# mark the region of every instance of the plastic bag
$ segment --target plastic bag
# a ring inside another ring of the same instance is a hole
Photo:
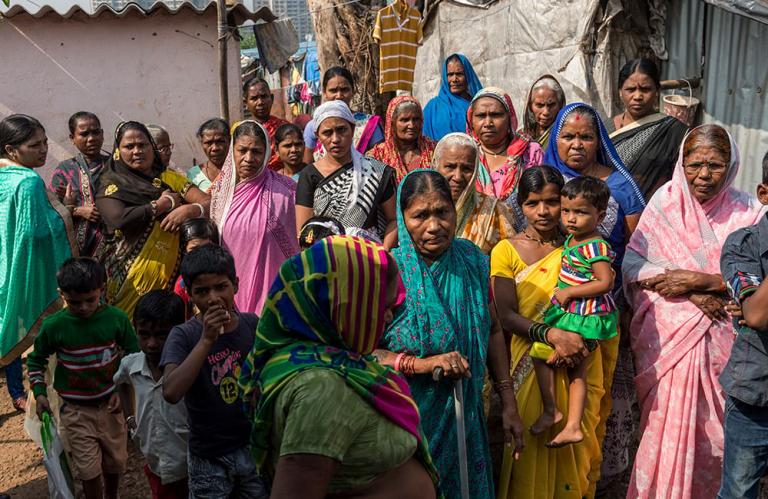
[[[74,499],[74,490],[72,477],[70,472],[66,455],[62,442],[55,425],[48,413],[44,413],[43,420],[40,429],[41,440],[44,454],[43,458],[43,462],[48,475],[49,498],[53,499]]]

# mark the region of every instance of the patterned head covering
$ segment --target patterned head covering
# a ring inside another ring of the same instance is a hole
[[[408,103],[413,103],[421,110],[421,106],[419,102],[415,97],[409,96],[397,96],[388,103],[385,130],[385,141],[377,145],[370,151],[369,155],[395,169],[398,183],[408,172],[408,166],[403,161],[397,145],[395,119],[395,113],[401,105]],[[420,162],[417,168],[424,168],[429,167],[434,149],[436,143],[421,133],[417,140],[417,144],[420,154]]]
[[[505,175],[504,185],[497,197],[505,198],[516,191],[518,181],[524,169],[541,164],[542,152],[540,146],[529,137],[516,131],[518,127],[518,119],[511,98],[503,89],[496,87],[487,87],[476,94],[467,112],[467,133],[480,143],[479,137],[475,132],[472,122],[475,102],[482,98],[492,98],[501,103],[509,118],[509,134],[510,140],[506,153],[509,170]],[[478,180],[482,186],[487,186],[492,183],[491,174],[488,170],[483,154],[481,154],[481,164],[487,167],[479,169]],[[527,160],[523,159],[527,154]]]
[[[355,123],[355,119],[353,114],[346,103],[340,100],[324,102],[316,109],[313,116],[314,122],[314,131],[316,136],[323,121],[329,118],[339,118],[348,121],[351,125],[354,132]],[[362,184],[363,170],[363,155],[356,150],[354,142],[351,145],[351,154],[353,165],[353,174],[348,197],[348,210],[352,209],[357,201]]]
[[[320,241],[283,264],[264,305],[253,348],[245,362],[240,379],[244,400],[252,400],[255,393],[259,398],[253,416],[251,443],[256,463],[263,466],[269,449],[274,403],[281,389],[293,378],[307,369],[327,369],[338,373],[352,389],[388,419],[415,436],[420,441],[421,455],[427,469],[431,469],[431,463],[419,425],[419,415],[406,381],[392,370],[381,365],[369,354],[377,347],[385,327],[386,295],[390,266],[395,265],[382,246],[351,236],[333,236]]]
[[[642,205],[645,206],[644,197],[631,174],[627,170],[615,149],[611,141],[601,118],[594,108],[586,104],[577,102],[566,105],[559,113],[555,121],[550,142],[544,157],[544,164],[554,165],[564,176],[568,180],[582,175],[572,169],[560,158],[557,148],[557,141],[560,136],[564,124],[568,116],[574,111],[578,109],[586,110],[591,115],[597,129],[600,142],[600,147],[597,153],[597,161],[601,164],[615,169],[627,180]]]
[[[124,121],[117,125],[114,136],[114,145],[113,154],[107,161],[100,179],[97,199],[104,198],[117,199],[129,205],[139,205],[148,203],[159,198],[163,191],[170,188],[159,178],[166,168],[162,163],[157,147],[151,134],[144,124],[134,121]],[[131,130],[138,131],[145,135],[150,144],[154,157],[151,174],[147,175],[128,166],[121,157],[119,146],[122,139],[126,132]]]
[[[456,202],[457,226],[456,234],[461,234],[471,214],[476,207],[478,195],[476,185],[479,170],[481,169],[479,162],[479,149],[476,141],[466,133],[454,132],[446,135],[439,141],[435,147],[435,152],[441,152],[444,148],[455,146],[471,147],[475,154],[475,169],[473,175],[462,193]],[[432,170],[438,170],[440,157],[435,153],[432,163]]]
[[[211,217],[221,229],[232,201],[238,181],[237,176],[237,169],[234,163],[234,139],[236,131],[242,126],[248,123],[254,124],[262,131],[265,142],[265,155],[258,173],[249,179],[249,181],[260,178],[265,170],[270,161],[271,153],[269,134],[262,124],[254,120],[245,120],[236,124],[233,128],[229,151],[220,173],[215,182],[211,188],[211,204],[210,209]]]

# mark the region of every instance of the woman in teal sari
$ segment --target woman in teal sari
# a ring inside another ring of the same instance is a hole
[[[400,247],[392,251],[403,277],[406,290],[405,305],[386,331],[376,354],[383,364],[392,366],[406,376],[422,417],[422,423],[440,478],[440,492],[448,498],[461,497],[456,425],[454,413],[453,379],[463,378],[463,387],[470,497],[477,499],[494,498],[491,461],[483,405],[482,393],[487,363],[494,386],[501,398],[503,407],[502,416],[506,442],[516,442],[517,452],[522,449],[522,425],[518,413],[509,370],[508,348],[490,303],[489,260],[473,243],[455,237],[456,214],[447,181],[436,171],[416,170],[406,176],[399,186],[397,222]],[[439,366],[450,379],[433,382],[432,373]]]
[[[21,374],[20,356],[32,343],[43,318],[62,307],[58,296],[55,275],[60,265],[78,250],[73,246],[72,220],[69,212],[45,186],[43,181],[34,170],[44,165],[47,155],[47,140],[44,128],[37,120],[29,116],[16,114],[0,120],[0,219],[4,221],[0,226],[0,367],[7,366],[8,386],[15,407],[22,411],[25,402]]]

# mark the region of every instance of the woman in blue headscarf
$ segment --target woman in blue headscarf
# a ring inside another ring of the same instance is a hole
[[[645,206],[644,198],[639,188],[621,160],[609,138],[602,120],[593,108],[583,103],[573,103],[564,107],[559,113],[555,122],[549,146],[545,154],[543,163],[555,166],[565,177],[566,182],[578,176],[587,175],[605,180],[611,191],[611,197],[605,218],[599,227],[601,233],[611,245],[616,254],[615,265],[618,278],[626,245],[639,220],[641,212]]]
[[[621,291],[621,267],[627,243],[638,222],[645,205],[643,194],[617,153],[597,112],[591,107],[582,103],[573,103],[564,107],[557,116],[543,163],[556,166],[565,178],[566,182],[581,175],[590,175],[604,180],[610,188],[611,196],[605,217],[598,229],[610,244],[615,254],[616,285],[614,295],[621,311],[627,310]],[[602,359],[606,393],[610,393],[612,397],[605,397],[601,403],[600,423],[595,432],[599,438],[605,435],[603,450],[602,477],[609,478],[626,469],[628,453],[626,449],[630,446],[635,424],[631,409],[635,398],[634,373],[632,355],[628,347],[617,348],[609,343],[618,342],[619,336],[600,347],[604,352]],[[622,335],[628,335],[627,321],[623,320]],[[629,317],[623,313],[623,319]]]
[[[434,381],[432,375],[434,369],[441,367],[449,379],[463,379],[464,412],[469,476],[469,496],[475,499],[494,498],[491,462],[482,395],[486,365],[502,402],[502,418],[506,442],[516,442],[515,455],[522,449],[522,427],[512,386],[507,348],[494,308],[490,306],[489,259],[470,241],[455,237],[456,213],[447,181],[437,171],[415,170],[407,175],[399,186],[397,220],[400,246],[392,251],[401,273],[405,289],[405,303],[385,332],[376,355],[381,363],[392,367],[405,375],[422,418],[422,425],[440,478],[439,491],[448,499],[461,498],[459,460],[452,380]]]
[[[429,137],[437,142],[450,132],[466,132],[466,123],[467,111],[474,96],[483,87],[468,59],[462,54],[455,53],[448,57],[442,67],[442,80],[438,95],[430,100],[424,109],[424,117],[423,134]]]

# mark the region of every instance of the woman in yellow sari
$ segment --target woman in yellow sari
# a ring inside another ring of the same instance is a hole
[[[530,428],[542,413],[542,401],[529,353],[532,341],[545,341],[555,348],[556,353],[550,362],[558,366],[566,367],[582,361],[587,351],[581,338],[575,333],[548,327],[541,322],[556,286],[560,267],[563,238],[560,228],[560,190],[564,183],[562,175],[550,166],[538,166],[525,171],[519,183],[518,200],[528,223],[525,229],[511,238],[501,241],[493,250],[491,256],[491,271],[495,306],[505,332],[511,336],[511,373],[520,415],[524,425]],[[511,459],[511,449],[505,448],[497,498],[538,499],[593,497],[600,469],[602,436],[609,408],[604,408],[602,403],[612,376],[603,376],[604,355],[614,359],[618,341],[603,342],[590,358],[588,370],[588,397],[583,419],[584,441],[555,450],[545,446],[563,427],[567,415],[548,432],[537,436],[527,433],[524,448],[517,462]],[[557,369],[556,388],[558,408],[567,409],[568,377],[565,369]]]
[[[108,277],[107,300],[131,316],[140,296],[154,289],[170,289],[175,280],[180,259],[179,227],[186,219],[206,216],[210,202],[209,196],[198,189],[181,174],[166,169],[148,130],[142,123],[130,121],[119,124],[115,133],[114,153],[101,177],[96,203],[108,229],[106,259]]]

